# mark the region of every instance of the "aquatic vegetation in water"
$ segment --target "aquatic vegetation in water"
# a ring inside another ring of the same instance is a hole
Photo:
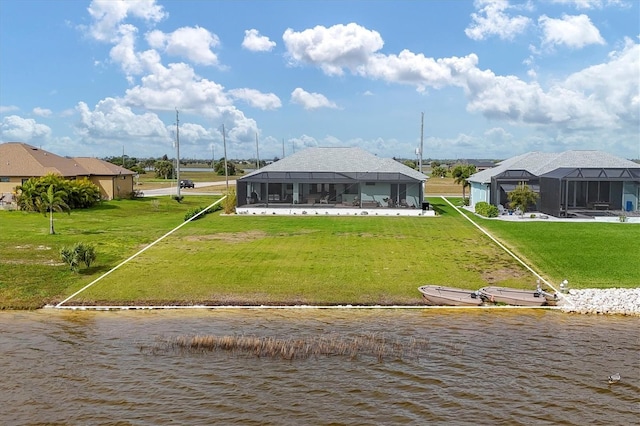
[[[429,347],[429,340],[412,338],[406,340],[390,339],[381,334],[368,334],[345,337],[334,334],[304,338],[295,338],[283,339],[272,337],[246,336],[247,335],[231,336],[197,335],[191,336],[179,336],[167,340],[152,348],[140,348],[144,351],[148,350],[152,353],[174,350],[202,353],[209,352],[225,352],[240,356],[244,355],[273,358],[279,358],[287,360],[337,356],[342,356],[351,359],[356,359],[360,357],[374,357],[380,362],[390,358],[395,360],[407,358],[418,359]]]

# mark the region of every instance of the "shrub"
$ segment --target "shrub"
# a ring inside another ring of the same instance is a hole
[[[137,189],[131,192],[132,193],[127,194],[127,198],[132,200],[144,197],[144,195],[143,191]]]
[[[65,263],[69,265],[70,269],[75,272],[78,272],[80,264],[83,262],[88,269],[96,258],[96,253],[93,245],[81,243],[77,243],[72,247],[63,247],[60,251],[61,258]]]
[[[185,213],[184,220],[185,221],[186,221],[197,215],[199,213],[206,209],[204,208],[206,207],[196,207],[198,208],[193,208],[189,210]],[[222,210],[222,207],[218,204],[217,204],[204,212],[204,213],[192,220],[196,220],[200,218],[201,218],[207,214],[212,213],[216,211]]]
[[[499,211],[497,207],[490,204],[486,202],[478,202],[475,206],[475,213],[485,217],[489,217],[490,218],[499,216]]]
[[[197,215],[205,209],[202,207],[196,207],[198,208],[193,208],[188,210],[185,214],[184,219],[184,221],[187,221]],[[196,220],[202,217],[204,215],[201,215],[197,217],[193,220]]]
[[[49,187],[53,185],[57,191],[62,191],[61,195],[62,201],[72,209],[88,208],[97,204],[101,201],[100,188],[86,179],[72,180],[66,179],[59,175],[53,174],[48,174],[42,177],[28,179],[23,184],[16,187],[17,193],[17,204],[19,209],[27,211],[38,211],[38,203],[45,195]]]
[[[78,253],[78,257],[80,261],[84,263],[87,268],[89,268],[96,258],[96,255],[94,246],[88,244],[86,245],[82,243],[77,243],[74,247],[74,251]]]
[[[509,192],[508,197],[510,204],[512,208],[519,209],[521,216],[526,212],[529,207],[535,207],[539,195],[534,191],[525,183],[521,182],[513,191]]]
[[[223,201],[223,206],[222,206],[225,214],[231,214],[235,213],[236,199],[237,201],[235,188],[231,187],[226,194],[226,198]]]
[[[62,261],[68,265],[72,271],[77,272],[79,268],[79,262],[76,254],[73,249],[67,247],[63,247],[60,251]]]

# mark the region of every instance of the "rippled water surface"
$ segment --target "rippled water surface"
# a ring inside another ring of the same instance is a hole
[[[640,416],[640,318],[569,315],[551,311],[516,310],[467,311],[466,310],[238,310],[79,312],[46,310],[34,312],[0,312],[0,364],[2,375],[0,402],[3,424],[125,424],[148,425],[171,424],[522,424],[635,424]],[[165,343],[178,337],[197,335],[236,336],[314,341],[320,338],[350,343],[360,336],[373,337],[392,350],[381,355],[363,352],[346,355],[317,356],[288,360],[278,356],[257,356],[245,352],[176,350]],[[606,377],[619,371],[622,381],[610,385]]]

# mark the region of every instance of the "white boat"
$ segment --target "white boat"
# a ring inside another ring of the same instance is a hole
[[[479,295],[474,291],[466,290],[457,288],[434,285],[425,285],[418,288],[423,297],[424,301],[429,305],[462,306],[478,306],[484,302]]]

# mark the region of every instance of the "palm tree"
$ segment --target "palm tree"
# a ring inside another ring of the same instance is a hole
[[[452,171],[452,176],[454,179],[454,183],[458,184],[462,184],[463,196],[463,201],[466,197],[465,188],[470,185],[467,180],[467,179],[477,171],[475,165],[463,164],[457,164]]]
[[[173,162],[166,160],[158,160],[154,165],[156,177],[161,178],[167,179],[174,174],[174,169]]]
[[[46,192],[41,195],[36,201],[40,211],[46,216],[47,212],[49,212],[50,224],[50,233],[51,235],[55,234],[53,215],[54,210],[59,212],[66,211],[70,215],[70,209],[64,200],[66,196],[65,191],[61,190],[56,191],[53,184],[50,184]]]
[[[36,200],[39,189],[37,183],[35,179],[31,178],[25,182],[20,185],[16,187],[17,197],[17,204],[19,209],[26,211],[37,211]]]

